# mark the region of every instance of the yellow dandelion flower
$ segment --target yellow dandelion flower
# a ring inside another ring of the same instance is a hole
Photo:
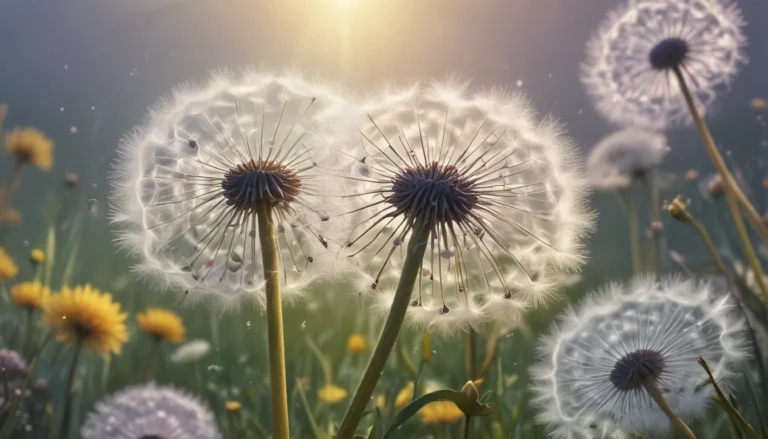
[[[185,329],[181,318],[176,314],[171,311],[160,308],[149,308],[143,313],[138,313],[136,317],[139,325],[143,331],[157,338],[172,343],[179,343],[184,339]]]
[[[29,257],[31,262],[36,265],[41,264],[45,259],[45,255],[43,251],[39,249],[33,249],[30,253]]]
[[[339,402],[346,398],[347,394],[346,390],[337,386],[330,384],[324,386],[318,390],[318,398],[323,401],[332,404]]]
[[[409,382],[400,390],[396,396],[395,401],[395,406],[397,409],[401,409],[411,402],[413,398],[414,390],[414,386],[412,382]]]
[[[241,403],[237,401],[229,400],[231,401],[226,401],[225,405],[225,409],[229,412],[235,412],[239,411],[242,407]]]
[[[52,167],[53,161],[52,157],[53,141],[45,136],[43,132],[35,128],[27,127],[22,128],[15,128],[10,132],[5,135],[5,148],[8,153],[16,157],[19,162],[25,163],[30,162],[42,170],[48,170]]]
[[[385,410],[386,406],[386,398],[383,394],[379,394],[376,398],[376,405],[378,409],[382,411]]]
[[[364,351],[366,347],[366,342],[364,337],[360,334],[352,334],[348,337],[347,344],[347,351],[352,354],[358,354]]]
[[[12,226],[16,226],[20,224],[22,217],[20,211],[14,208],[9,208],[4,211],[0,213],[0,224]]]
[[[43,322],[51,328],[59,341],[75,345],[80,344],[85,348],[95,353],[106,356],[111,352],[120,355],[122,344],[128,340],[125,322],[127,314],[120,312],[120,305],[112,301],[111,295],[100,291],[87,284],[83,286],[63,287],[60,292],[49,297],[44,306],[44,317]]]
[[[13,260],[6,252],[1,246],[0,249],[0,282],[6,281],[16,276],[18,272],[18,269]]]
[[[50,290],[39,282],[36,281],[32,282],[25,282],[17,284],[12,287],[10,292],[12,301],[16,306],[30,310],[30,311],[43,308],[46,301],[50,294]]]
[[[464,413],[458,408],[454,402],[450,401],[435,401],[424,406],[419,412],[423,424],[447,424],[452,423],[459,419],[464,417]]]

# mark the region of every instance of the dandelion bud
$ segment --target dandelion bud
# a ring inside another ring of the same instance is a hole
[[[671,217],[676,220],[685,223],[691,223],[691,217],[687,210],[687,204],[681,200],[679,196],[667,204],[665,208],[670,216]]]
[[[707,183],[707,192],[714,198],[719,198],[725,194],[725,187],[722,179],[720,175],[716,174],[717,175],[712,176]]]
[[[37,265],[41,264],[45,259],[45,255],[43,251],[39,249],[33,249],[30,253],[29,259],[32,264]]]
[[[421,358],[422,362],[427,363],[431,362],[432,356],[430,338],[430,334],[426,332],[422,334],[421,347]]]
[[[476,386],[472,381],[467,381],[467,383],[462,387],[461,392],[465,394],[469,399],[471,401],[479,401],[480,396]]]

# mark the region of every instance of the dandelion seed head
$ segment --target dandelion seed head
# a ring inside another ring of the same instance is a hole
[[[336,210],[341,212],[333,239],[345,247],[346,262],[361,274],[361,290],[373,296],[374,309],[387,313],[392,299],[391,289],[398,280],[415,225],[424,223],[430,233],[406,320],[410,324],[449,334],[475,327],[502,315],[508,318],[518,318],[530,302],[520,297],[540,290],[532,287],[523,294],[521,286],[556,283],[558,273],[577,270],[584,261],[583,237],[591,228],[593,217],[584,204],[588,186],[581,172],[572,143],[563,135],[562,128],[552,120],[537,121],[523,97],[496,90],[472,92],[468,83],[449,80],[403,88],[390,87],[361,106],[350,135],[340,137],[340,162],[333,167],[338,186],[346,190]]]
[[[692,121],[674,72],[679,69],[696,99],[699,110],[703,113],[711,107],[720,88],[728,85],[746,60],[743,49],[747,41],[742,29],[745,23],[735,2],[728,0],[636,0],[621,5],[609,13],[588,42],[585,61],[582,65],[581,79],[598,110],[606,119],[619,125],[629,125],[660,129]]]
[[[186,85],[179,87],[152,110],[147,124],[122,140],[113,178],[112,221],[120,227],[118,244],[140,257],[133,270],[162,288],[185,293],[183,300],[190,303],[204,302],[226,310],[263,303],[264,280],[260,244],[258,214],[263,209],[271,210],[281,259],[280,274],[284,299],[289,302],[299,298],[306,287],[321,276],[322,254],[330,244],[315,228],[330,217],[321,196],[327,187],[325,175],[318,170],[318,163],[326,160],[329,151],[326,133],[343,101],[332,87],[306,80],[296,75],[247,72],[240,74],[218,72],[202,85]]]
[[[637,277],[627,285],[613,284],[587,299],[575,309],[566,311],[556,329],[542,342],[537,363],[532,367],[534,404],[541,409],[539,420],[549,426],[555,438],[592,438],[595,430],[616,431],[615,437],[629,437],[633,434],[660,435],[670,428],[668,420],[643,388],[645,380],[653,380],[671,407],[682,417],[689,419],[701,416],[710,402],[706,372],[697,364],[697,357],[702,356],[708,361],[719,384],[725,386],[748,352],[743,323],[726,291],[718,291],[709,283],[672,277],[661,281],[648,277]]]
[[[88,415],[81,429],[82,439],[101,439],[105,438],[126,439],[159,438],[168,439],[220,439],[221,435],[218,430],[215,417],[212,411],[196,398],[174,388],[158,386],[151,384],[131,387],[109,396],[97,404],[95,410]]]
[[[587,174],[595,188],[602,190],[614,190],[628,187],[634,179],[645,177],[648,172],[659,166],[669,150],[666,137],[662,134],[635,128],[629,128],[612,133],[601,140],[592,150],[587,159]]]

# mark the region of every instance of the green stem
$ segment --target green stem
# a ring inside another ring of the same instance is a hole
[[[656,222],[660,222],[660,214],[661,204],[658,184],[656,180],[656,173],[650,172],[645,179],[646,185],[648,190],[651,207],[651,225]],[[648,268],[651,272],[659,271],[659,267],[662,257],[662,252],[660,240],[661,233],[652,230],[651,251],[650,255],[651,261]]]
[[[258,208],[257,216],[265,282],[266,306],[268,335],[270,383],[271,395],[273,439],[289,439],[289,428],[287,394],[282,306],[279,276],[278,249],[276,236],[271,207],[265,203],[261,203]]]
[[[695,228],[704,242],[707,248],[707,250],[714,262],[718,270],[728,278],[729,274],[712,241],[710,236],[705,227],[701,222],[691,216],[689,219],[691,225]]]
[[[20,388],[13,401],[10,408],[6,414],[6,419],[0,431],[0,439],[4,439],[11,430],[15,420],[16,413],[17,413],[23,399],[29,384],[31,376],[33,375],[37,362],[44,348],[53,337],[50,333],[42,342],[34,354],[31,361],[28,366],[28,370]]]
[[[74,380],[76,373],[79,357],[82,350],[82,342],[78,342],[68,374],[65,391],[66,391],[63,412],[62,426],[59,433],[65,438],[69,437],[69,430],[72,394],[74,385]]]
[[[749,222],[762,239],[765,245],[768,246],[768,230],[760,216],[739,187],[715,145],[714,141],[708,128],[699,113],[691,93],[680,69],[675,67],[674,73],[678,81],[692,117],[702,138],[706,150],[724,184],[726,195],[731,213],[742,248],[755,276],[764,299],[768,306],[768,290],[766,286],[762,271],[751,244],[739,210],[739,205],[743,208]]]
[[[637,201],[634,192],[634,186],[629,186],[627,193],[628,195],[627,212],[629,227],[630,248],[632,264],[632,274],[637,275],[642,271],[641,266],[640,252],[639,233],[637,210]]]
[[[751,425],[745,420],[741,414],[733,405],[724,393],[717,383],[705,359],[699,355],[698,360],[699,363],[706,372],[709,378],[711,383],[715,390],[718,398],[717,402],[728,412],[744,431],[749,439],[760,439],[760,437]]]
[[[159,352],[161,341],[159,337],[153,337],[153,340],[149,356],[145,370],[144,379],[145,382],[149,382],[153,378]]]
[[[406,257],[398,284],[389,313],[375,349],[349,406],[339,426],[336,439],[351,439],[353,436],[373,393],[394,345],[403,322],[410,303],[414,285],[418,277],[431,231],[431,223],[417,221],[414,225],[412,234],[409,240]]]
[[[672,426],[680,433],[688,439],[696,439],[696,437],[687,425],[669,405],[664,398],[655,381],[655,380],[650,379],[643,382],[643,386],[648,393],[669,419]]]
[[[465,368],[467,375],[467,380],[471,381],[477,379],[476,372],[476,339],[474,331],[471,329],[466,333],[465,344]]]
[[[462,434],[462,439],[469,439],[470,437],[470,424],[471,416],[466,416],[463,423],[464,429],[463,427]]]

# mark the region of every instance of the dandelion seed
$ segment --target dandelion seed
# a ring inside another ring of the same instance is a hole
[[[106,398],[97,404],[96,409],[88,415],[81,429],[82,439],[126,439],[149,438],[178,439],[194,438],[201,439],[220,439],[221,435],[217,427],[216,419],[212,411],[199,400],[182,391],[169,387],[150,385],[130,387]]]
[[[153,112],[150,123],[122,141],[119,159],[115,166],[112,219],[121,229],[118,244],[139,254],[142,260],[137,269],[160,285],[179,292],[186,290],[191,301],[205,301],[220,307],[236,307],[245,302],[264,304],[265,281],[257,210],[268,207],[278,232],[279,274],[283,298],[289,300],[298,297],[322,272],[320,257],[328,243],[314,227],[327,216],[322,210],[329,205],[320,198],[326,176],[318,170],[318,161],[325,157],[327,146],[321,135],[341,101],[330,88],[308,82],[296,76],[248,73],[238,76],[222,73],[213,76],[204,86],[179,88]]]
[[[674,69],[680,69],[688,81],[701,113],[713,104],[718,89],[728,85],[746,59],[743,52],[746,41],[743,31],[744,21],[737,5],[729,0],[640,0],[621,5],[609,13],[587,44],[587,57],[582,66],[581,80],[599,111],[606,119],[617,124],[662,129],[681,123],[690,123],[692,119],[678,82],[672,75]]]
[[[701,416],[710,402],[705,373],[697,365],[697,356],[704,356],[711,363],[717,382],[725,385],[748,354],[743,324],[729,296],[724,292],[716,292],[711,284],[671,278],[658,282],[650,277],[636,278],[628,285],[611,285],[587,299],[575,310],[567,311],[558,325],[542,343],[538,362],[532,367],[534,402],[541,410],[538,420],[549,425],[555,438],[592,438],[595,431],[615,431],[615,437],[627,437],[633,434],[643,434],[659,438],[668,432],[670,422],[643,388],[649,383],[660,389],[661,393],[673,410],[683,417],[689,419]]]
[[[210,352],[210,343],[205,340],[197,339],[198,340],[193,340],[181,346],[173,352],[170,357],[171,361],[178,364],[188,364],[198,362]]]

